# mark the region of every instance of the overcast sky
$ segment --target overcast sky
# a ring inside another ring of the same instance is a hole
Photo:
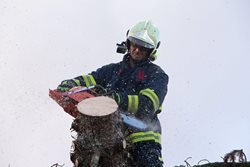
[[[122,60],[122,55],[116,53],[116,43],[125,40],[125,35],[130,26],[139,21],[149,19],[159,26],[161,35],[160,57],[154,62],[163,68],[170,78],[168,94],[163,105],[163,112],[159,115],[163,127],[162,141],[165,166],[170,167],[182,164],[187,157],[193,157],[189,161],[193,166],[200,160],[205,158],[211,162],[222,161],[220,157],[234,149],[242,149],[250,159],[250,87],[250,53],[250,0],[137,0],[139,1],[129,0],[124,1],[112,0],[99,1],[95,0],[41,0],[37,1],[29,0],[0,0],[0,135],[0,166],[5,167],[9,165],[15,167],[48,167],[56,163],[63,164],[67,167],[73,166],[69,158],[69,153],[72,140],[70,130],[72,119],[69,115],[65,114],[59,106],[48,97],[48,90],[55,88],[62,80],[88,73],[103,65]]]

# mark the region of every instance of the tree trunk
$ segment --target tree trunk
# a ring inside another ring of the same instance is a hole
[[[86,99],[79,103],[77,107],[80,113],[78,114],[76,118],[73,122],[71,127],[77,134],[76,139],[72,143],[71,160],[74,164],[75,167],[106,167],[118,167],[126,166],[126,155],[124,145],[124,137],[122,131],[122,127],[121,120],[117,111],[113,109],[117,109],[117,105],[112,104],[114,101],[107,97],[106,98],[100,97],[96,97],[94,98]]]

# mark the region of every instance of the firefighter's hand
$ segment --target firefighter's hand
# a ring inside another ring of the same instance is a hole
[[[65,80],[61,82],[61,83],[57,88],[58,91],[64,92],[68,91],[72,88],[78,85],[77,84],[73,79],[68,79],[70,80]]]
[[[111,95],[111,99],[112,97],[116,102],[119,106],[120,105],[122,101],[121,95],[120,94],[115,92],[116,93],[112,93]]]

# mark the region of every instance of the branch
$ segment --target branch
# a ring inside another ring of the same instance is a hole
[[[59,165],[58,163],[54,164],[50,167],[63,167],[65,165],[63,164],[64,165]]]

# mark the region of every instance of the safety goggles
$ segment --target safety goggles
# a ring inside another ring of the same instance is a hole
[[[130,42],[130,46],[134,48],[138,48],[141,52],[148,52],[152,50],[148,48],[146,48],[144,47],[139,45],[132,42]]]

